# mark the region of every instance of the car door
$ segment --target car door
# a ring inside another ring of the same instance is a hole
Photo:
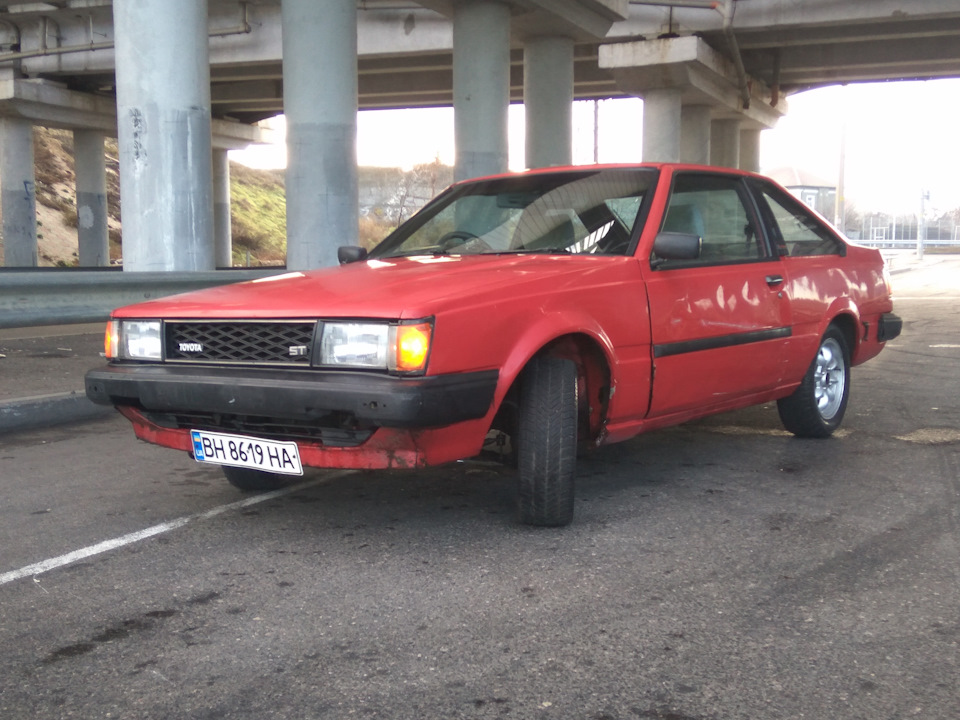
[[[747,181],[753,192],[765,227],[770,228],[770,238],[773,245],[781,248],[785,292],[791,299],[791,322],[792,326],[791,355],[793,367],[789,371],[788,377],[801,378],[820,343],[824,320],[834,302],[839,298],[851,296],[851,284],[857,284],[857,279],[848,275],[839,259],[846,254],[846,246],[825,223],[811,209],[784,190],[767,181],[757,178],[752,178]]]
[[[698,172],[679,172],[674,176],[660,231],[691,233],[702,237],[701,256],[694,260],[662,260],[651,256],[651,272],[647,274],[654,370],[649,417],[734,404],[740,398],[775,388],[783,382],[786,346],[791,334],[789,301],[783,292],[782,260],[763,233],[755,206],[741,176]]]

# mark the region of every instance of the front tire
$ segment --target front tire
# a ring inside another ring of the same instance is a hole
[[[525,371],[521,388],[518,424],[518,500],[519,518],[522,523],[539,526],[563,526],[572,522],[574,507],[574,483],[578,435],[578,395],[577,368],[573,361],[557,358],[543,357],[534,359]]]
[[[222,466],[223,473],[230,484],[239,489],[247,492],[268,491],[279,489],[285,485],[287,481],[286,476],[249,468],[226,466]]]
[[[811,438],[827,438],[841,425],[848,401],[850,388],[850,353],[846,338],[837,327],[831,326],[824,335],[817,353],[801,384],[791,396],[778,400],[778,411],[784,427],[798,437]]]

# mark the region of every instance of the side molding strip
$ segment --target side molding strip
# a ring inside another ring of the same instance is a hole
[[[702,338],[672,343],[654,345],[654,357],[657,358],[700,351],[748,344],[792,336],[792,327],[781,327],[764,330],[713,337]]]

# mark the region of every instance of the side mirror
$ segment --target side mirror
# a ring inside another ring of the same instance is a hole
[[[337,253],[338,260],[341,265],[364,260],[367,256],[367,250],[363,247],[348,245],[350,246],[339,246]]]
[[[653,251],[656,256],[651,262],[651,267],[658,267],[668,260],[695,260],[700,258],[702,246],[702,238],[698,235],[694,234],[670,232],[659,232],[654,241]]]

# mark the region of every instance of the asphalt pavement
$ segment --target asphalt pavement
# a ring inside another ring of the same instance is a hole
[[[0,329],[0,434],[96,418],[112,413],[112,409],[95,405],[86,398],[84,390],[84,373],[104,363],[100,354],[103,349],[103,323],[96,324]]]
[[[851,398],[842,429],[829,440],[797,440],[782,429],[773,402],[653,432],[578,458],[575,523],[562,529],[521,527],[513,518],[514,473],[498,464],[474,461],[409,472],[314,471],[278,493],[240,494],[218,472],[180,453],[137,441],[122,416],[0,436],[0,718],[6,720],[88,718],[286,720],[515,718],[519,720],[956,720],[960,699],[960,379],[960,259],[932,260],[920,270],[895,276],[896,307],[905,329],[877,358],[853,369]]]

